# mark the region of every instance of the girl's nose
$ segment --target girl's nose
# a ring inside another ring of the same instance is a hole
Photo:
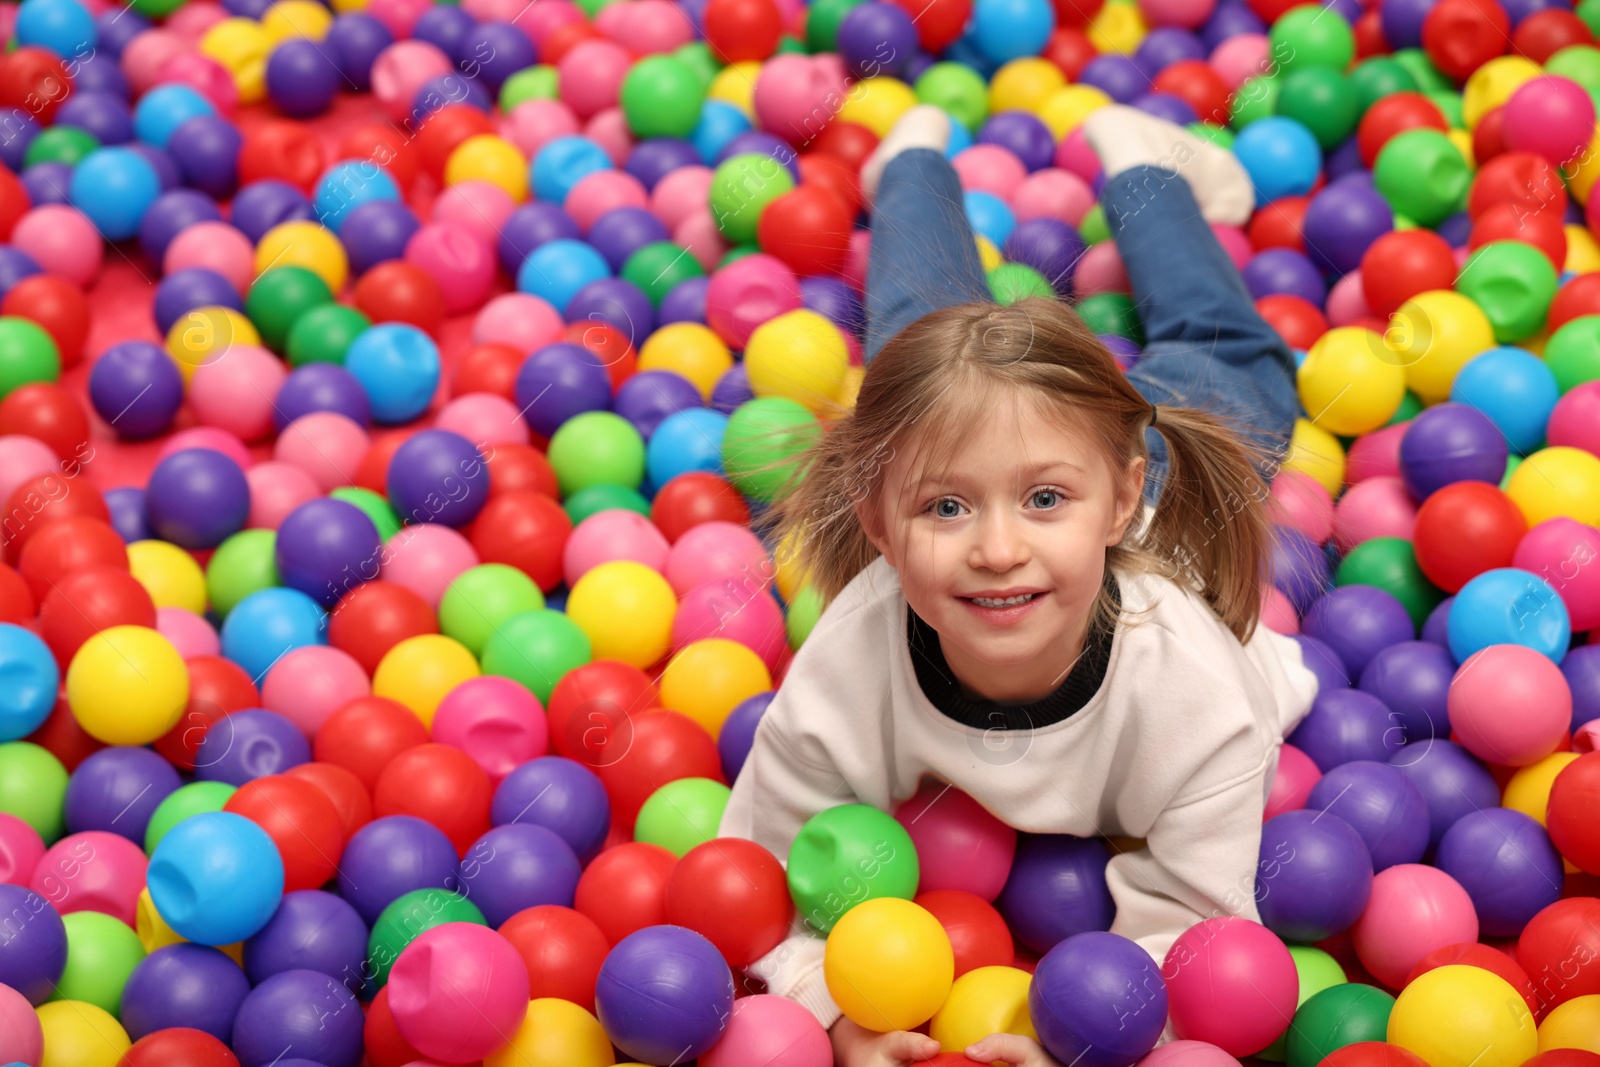
[[[1026,538],[1015,516],[1005,512],[990,511],[981,515],[976,527],[969,564],[975,568],[1004,573],[1028,561],[1030,553]]]

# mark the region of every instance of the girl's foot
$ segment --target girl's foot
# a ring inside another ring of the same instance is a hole
[[[860,174],[860,186],[865,202],[870,205],[874,201],[884,169],[892,159],[909,148],[928,148],[942,153],[948,148],[951,131],[951,119],[945,111],[933,105],[917,105],[905,112],[867,160],[863,163]]]
[[[1206,220],[1239,226],[1249,221],[1255,205],[1254,188],[1247,172],[1233,154],[1182,127],[1129,106],[1113,105],[1094,111],[1084,123],[1085,138],[1099,157],[1108,179],[1134,166],[1147,165],[1173,170],[1188,182]]]

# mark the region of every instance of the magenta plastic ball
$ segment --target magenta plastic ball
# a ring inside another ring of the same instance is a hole
[[[1410,973],[1427,954],[1444,946],[1477,941],[1481,930],[1472,899],[1459,882],[1440,869],[1420,864],[1404,864],[1389,868],[1375,876],[1369,906],[1353,930],[1352,938],[1359,960],[1376,979],[1392,988],[1401,989]]]
[[[1181,934],[1165,957],[1162,973],[1167,985],[1172,1026],[1179,1038],[1207,1041],[1233,1056],[1249,1055],[1263,1050],[1284,1032],[1297,1007],[1298,973],[1286,945],[1266,927],[1243,918],[1218,916],[1204,921]]]
[[[1591,381],[1574,386],[1557,403],[1551,413],[1546,433],[1548,445],[1571,447],[1600,455],[1600,381]]]
[[[1239,1060],[1208,1042],[1188,1040],[1177,1040],[1158,1047],[1140,1061],[1140,1067],[1237,1067]]]
[[[431,728],[433,741],[459,748],[473,758],[493,782],[498,782],[519,766],[546,753],[548,742],[547,720],[540,702],[526,687],[500,676],[482,676],[461,682],[439,702]]]
[[[39,1019],[33,1007],[21,993],[9,986],[0,985],[0,1058],[24,1064],[40,1063],[43,1053],[43,1034]]]
[[[1399,476],[1392,475],[1370,477],[1354,483],[1342,494],[1334,509],[1333,536],[1335,546],[1343,553],[1366,541],[1379,537],[1395,537],[1409,541],[1413,534],[1418,507]]]
[[[171,642],[182,658],[187,659],[196,657],[217,655],[220,651],[220,638],[216,631],[204,618],[185,608],[173,607],[159,607],[157,611],[157,630]]]
[[[32,826],[16,816],[0,811],[0,884],[25,886],[45,851],[44,843]]]
[[[291,512],[321,495],[322,489],[311,474],[292,464],[275,461],[268,461],[254,465],[245,473],[251,494],[251,507],[246,527],[254,529],[276,529]]]
[[[349,654],[331,646],[313,645],[291,650],[275,663],[266,676],[261,688],[262,706],[284,716],[301,728],[308,737],[313,737],[327,718],[344,705],[370,693],[370,681],[360,664]]]
[[[712,521],[699,524],[684,532],[671,546],[664,569],[665,577],[679,595],[713,580],[734,579],[751,588],[765,587],[776,572],[769,553],[758,537],[747,528],[724,521]]]
[[[136,925],[138,896],[144,887],[148,858],[140,846],[120,835],[104,831],[91,830],[69,835],[48,849],[33,872],[29,886],[52,902],[61,915],[84,911],[94,911],[112,916],[132,927]]]
[[[671,643],[674,650],[681,649],[698,640],[719,637],[737,642],[757,653],[771,672],[776,670],[787,648],[786,630],[781,607],[764,587],[753,588],[737,579],[718,579],[695,588],[683,595],[672,622]]]
[[[798,281],[793,272],[776,258],[760,253],[747,255],[713,274],[707,293],[707,322],[731,347],[743,349],[757,326],[785,312],[799,309],[803,303]]]
[[[1514,151],[1534,153],[1557,167],[1567,165],[1581,155],[1593,137],[1596,113],[1594,104],[1587,91],[1579,84],[1565,77],[1546,75],[1529,80],[1511,94],[1505,105],[1504,126],[1506,141]]]
[[[563,571],[566,583],[570,588],[588,571],[605,562],[629,559],[661,572],[668,559],[671,547],[657,526],[644,516],[626,509],[613,509],[595,513],[578,524],[567,540],[563,553]]]
[[[1573,631],[1578,632],[1600,628],[1600,566],[1586,565],[1581,561],[1600,561],[1600,530],[1567,517],[1556,517],[1534,526],[1520,541],[1513,555],[1512,566],[1540,575],[1555,589],[1567,608]]]
[[[497,264],[494,246],[476,231],[452,222],[436,222],[423,226],[412,235],[405,246],[404,260],[421,269],[439,284],[447,313],[456,315],[480,306],[489,294],[495,279]]]
[[[1570,690],[1560,668],[1545,655],[1521,645],[1506,644],[1487,647],[1467,658],[1457,673],[1457,680],[1471,679],[1469,684],[1452,684],[1447,695],[1448,718],[1457,742],[1478,758],[1502,766],[1526,766],[1542,759],[1558,749],[1571,723],[1572,702]],[[1519,709],[1516,715],[1507,715],[1507,708]]]
[[[435,419],[434,428],[455,433],[475,443],[481,448],[491,448],[503,444],[529,445],[531,438],[527,425],[515,404],[498,394],[486,393],[469,393],[455,398],[442,408]]]
[[[1296,747],[1287,743],[1280,747],[1278,765],[1264,811],[1264,819],[1271,819],[1286,812],[1303,808],[1312,790],[1321,777],[1321,772],[1313,761]]]
[[[422,933],[398,955],[388,981],[388,1002],[400,1035],[421,1053],[454,1063],[478,1059],[506,1043],[506,1035],[515,1033],[526,1013],[530,989],[527,970],[514,946],[497,932],[473,923],[447,923]]]
[[[381,578],[404,586],[421,596],[435,610],[450,584],[465,571],[480,564],[477,553],[465,536],[451,528],[436,524],[424,524],[404,528],[385,543]]]
[[[307,472],[324,492],[349,484],[351,472],[357,470],[370,445],[370,439],[361,425],[345,415],[326,411],[303,415],[288,425],[274,444],[274,458]]]
[[[1017,846],[1017,832],[988,811],[968,794],[953,787],[929,784],[897,808],[894,814],[913,840],[919,858],[921,875],[917,892],[950,889],[964,890],[992,902],[998,897],[1010,873]]]
[[[736,1000],[722,1038],[698,1060],[702,1067],[829,1067],[833,1062],[832,1046],[827,1033],[814,1016],[796,1001],[768,994],[757,994]]]

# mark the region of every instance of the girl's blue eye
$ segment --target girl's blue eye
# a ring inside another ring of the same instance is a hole
[[[1032,500],[1035,507],[1044,508],[1051,508],[1060,502],[1060,493],[1053,489],[1037,490],[1033,495]]]
[[[958,516],[960,511],[960,505],[952,499],[943,499],[935,502],[933,506],[934,513],[941,518],[953,518]]]

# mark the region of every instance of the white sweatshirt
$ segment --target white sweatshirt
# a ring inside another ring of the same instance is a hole
[[[860,802],[888,811],[915,793],[924,774],[954,784],[1010,826],[1025,832],[1144,838],[1146,847],[1113,855],[1106,876],[1117,909],[1112,931],[1137,942],[1160,964],[1177,936],[1202,919],[1227,914],[1259,920],[1254,893],[1263,813],[1283,739],[1307,713],[1318,686],[1295,641],[1260,627],[1243,647],[1200,597],[1159,576],[1117,573],[1123,607],[1102,686],[1081,709],[1055,724],[1024,731],[982,730],[956,722],[931,705],[918,683],[907,639],[907,607],[896,572],[881,557],[853,580],[825,612],[800,650],[760,725],[723,817],[719,835],[754,839],[783,860],[807,819],[835,805]],[[824,985],[823,940],[799,931],[748,969],[774,993],[797,1000],[830,1027],[841,1014]]]

